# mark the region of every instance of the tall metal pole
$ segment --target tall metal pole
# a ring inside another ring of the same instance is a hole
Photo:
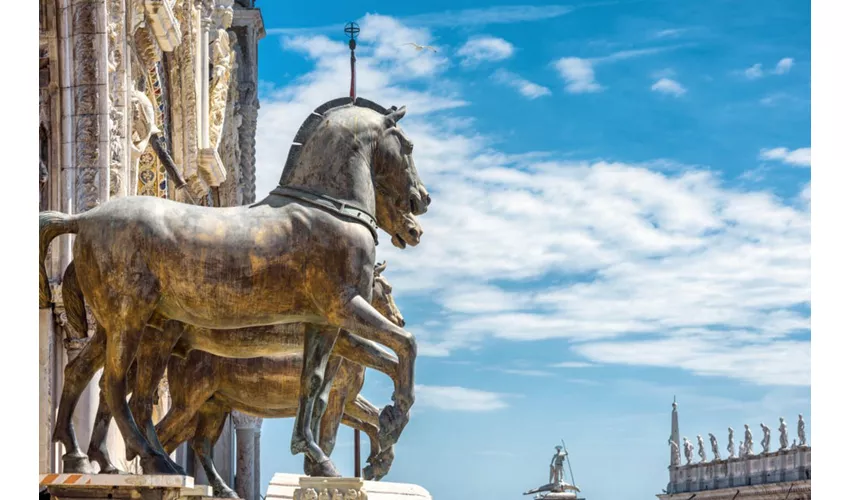
[[[356,43],[356,39],[360,31],[359,26],[354,22],[349,22],[345,27],[344,31],[349,37],[349,46],[351,53],[350,59],[351,69],[350,97],[353,102],[356,98],[356,59],[355,55]]]
[[[354,431],[354,477],[359,478],[361,477],[360,447],[360,432],[357,428]]]

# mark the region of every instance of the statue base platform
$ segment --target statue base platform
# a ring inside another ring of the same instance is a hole
[[[341,490],[342,498],[356,500],[432,500],[430,493],[420,486],[406,483],[396,483],[381,481],[366,481],[360,478],[331,478],[311,477],[294,474],[276,473],[269,484],[265,497],[266,500],[289,500],[316,499],[324,491],[328,491],[328,498],[333,498],[333,490]]]
[[[85,499],[90,500],[123,499],[154,500],[201,500],[213,497],[212,487],[204,485],[195,486],[193,477],[172,475],[67,474],[44,474],[39,477],[40,487],[46,487],[53,500],[70,500]]]

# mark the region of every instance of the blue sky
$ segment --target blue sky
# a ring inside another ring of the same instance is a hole
[[[666,484],[672,395],[679,400],[681,434],[692,440],[712,432],[725,444],[725,429],[764,422],[776,432],[780,415],[793,422],[801,411],[810,423],[810,3],[798,1],[682,1],[646,0],[530,5],[471,2],[319,2],[307,3],[259,1],[268,34],[260,43],[261,106],[257,139],[258,195],[274,188],[296,130],[315,106],[348,93],[348,52],[341,26],[351,19],[359,21],[358,94],[382,104],[409,107],[402,126],[414,142],[417,165],[434,201],[421,222],[425,231],[421,245],[399,252],[384,236],[377,250],[409,328],[420,342],[417,401],[387,480],[420,484],[441,500],[469,498],[518,499],[523,491],[545,482],[554,445],[565,439],[578,485],[589,500],[653,498]],[[275,472],[300,472],[301,460],[288,454],[291,420],[269,420],[263,425],[263,484]],[[363,394],[379,407],[389,403],[391,381],[370,371]],[[334,459],[343,472],[352,473],[352,431],[343,427]],[[407,42],[432,45],[438,52],[414,51]]]

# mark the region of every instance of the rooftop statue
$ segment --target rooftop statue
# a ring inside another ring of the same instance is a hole
[[[802,414],[798,414],[798,435],[799,441],[798,446],[806,446],[806,442],[805,423]]]
[[[788,437],[787,426],[784,420],[785,419],[781,417],[779,418],[780,422],[779,429],[780,434],[779,436],[780,450],[784,450],[788,448]]]
[[[539,500],[576,499],[576,492],[580,492],[579,488],[569,483],[564,480],[564,470],[563,465],[565,461],[569,464],[568,455],[564,446],[557,445],[549,467],[549,482],[545,485],[526,491],[524,495],[539,493],[534,499]]]
[[[714,456],[714,461],[718,461],[722,460],[720,455],[718,442],[715,436],[711,433],[709,433],[710,443],[712,452]]]

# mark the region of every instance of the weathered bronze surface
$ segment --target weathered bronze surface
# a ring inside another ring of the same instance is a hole
[[[124,437],[129,458],[140,454],[145,473],[182,473],[160,449],[148,427],[143,436],[125,399],[128,371],[140,347],[144,329],[167,336],[171,321],[208,329],[235,329],[299,322],[307,323],[298,412],[291,447],[293,453],[306,452],[324,475],[336,475],[336,469],[315,441],[311,426],[315,403],[325,389],[325,370],[340,327],[394,349],[398,356],[399,389],[393,396],[395,404],[383,411],[380,422],[405,421],[413,398],[413,367],[416,349],[414,337],[382,316],[369,304],[375,255],[374,239],[369,227],[358,219],[287,196],[272,195],[253,207],[219,208],[196,207],[152,197],[117,198],[82,214],[40,213],[40,280],[45,283],[44,259],[49,242],[60,234],[75,233],[74,251],[78,282],[107,341],[103,393]],[[323,110],[289,160],[280,185],[316,193],[374,215],[377,199],[387,196],[400,214],[424,214],[430,200],[412,161],[412,145],[397,125],[405,108],[386,113],[361,105],[344,105]],[[276,355],[280,348],[263,344],[256,355]],[[154,371],[136,376],[139,382],[158,380]],[[41,289],[41,299],[50,291]]]
[[[194,350],[182,357],[172,356],[168,365],[168,378],[173,407],[155,429],[166,453],[170,453],[183,442],[189,439],[218,497],[235,497],[235,493],[222,481],[212,462],[210,450],[219,437],[227,414],[233,409],[265,417],[292,417],[296,415],[302,358],[300,352],[267,358],[229,359]],[[395,377],[397,361],[375,344],[343,331],[333,349],[339,365],[330,394],[330,403],[321,420],[320,445],[327,455],[332,454],[339,423],[365,431],[371,440],[371,452],[368,459],[367,478],[380,480],[388,471],[394,458],[393,447],[381,450],[378,438],[378,409],[359,395],[367,366]],[[77,365],[63,391],[54,439],[62,441],[68,451],[77,457],[85,457],[78,446],[71,421],[72,409],[91,377],[102,367],[105,350],[105,335],[96,333],[73,361]],[[88,452],[89,459],[99,462],[101,473],[120,473],[111,461],[106,446],[106,435],[111,417],[105,400],[101,397]],[[372,306],[395,324],[403,325],[404,321],[392,298],[390,284],[381,274],[386,268],[386,263],[375,267]],[[281,342],[299,349],[303,344],[304,324],[275,325]],[[73,305],[83,300],[77,288],[73,262],[64,275],[63,293]],[[80,314],[81,309],[72,306],[68,324],[75,329],[83,328],[86,316]],[[136,380],[138,362],[133,364],[127,378]],[[305,474],[315,473],[308,465],[305,461]],[[90,472],[89,468],[64,472]],[[84,380],[79,376],[84,373],[90,377]],[[153,342],[163,338],[157,334]],[[87,461],[68,462],[79,464]]]

